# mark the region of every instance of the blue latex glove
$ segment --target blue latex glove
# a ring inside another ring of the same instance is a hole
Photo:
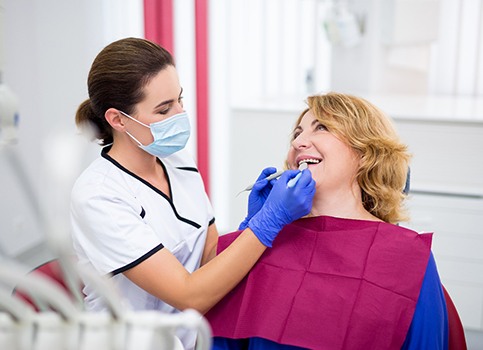
[[[277,181],[275,180],[269,181],[265,179],[270,175],[276,172],[276,168],[272,167],[264,168],[261,173],[257,179],[250,193],[248,200],[248,213],[246,217],[243,222],[239,226],[238,230],[243,230],[247,228],[249,220],[261,209],[267,198],[272,188],[272,182]]]
[[[301,171],[297,170],[291,170],[284,172],[280,178],[274,182],[273,187],[268,196],[263,206],[250,220],[248,225],[262,243],[267,247],[271,247],[273,241],[283,227],[284,226],[308,214],[312,207],[312,202],[315,191],[315,182],[312,178],[310,171],[306,168],[302,173],[297,183],[290,188],[287,183]]]

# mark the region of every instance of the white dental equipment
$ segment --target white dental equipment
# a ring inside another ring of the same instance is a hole
[[[197,332],[196,349],[207,350],[211,348],[211,331],[205,318],[194,310],[186,310],[177,314],[165,314],[158,311],[135,311],[122,301],[110,280],[84,268],[75,271],[85,279],[96,281],[95,287],[106,300],[109,312],[90,312],[81,310],[61,287],[39,273],[34,272],[26,275],[24,270],[18,263],[4,260],[0,266],[0,311],[0,341],[1,349],[6,348],[14,350],[87,350],[99,348],[109,350],[182,350],[183,347],[176,333],[181,330]],[[31,306],[2,287],[4,285],[17,285],[16,290],[35,297],[49,307],[49,311],[35,312]]]
[[[22,321],[27,319],[34,311],[32,307],[19,299],[12,296],[12,294],[0,287],[0,309],[4,313],[8,314],[16,321]]]
[[[25,271],[12,261],[4,262],[0,265],[0,281],[9,285],[15,285],[16,289],[26,294],[39,299],[51,306],[62,315],[62,318],[67,319],[73,319],[78,310],[72,302],[68,294],[58,285],[53,283],[48,279],[38,273],[32,273],[25,276]]]
[[[21,338],[20,334],[28,330],[28,325],[34,313],[34,311],[32,307],[21,300],[15,297],[8,291],[0,287],[0,349],[19,349],[21,342]]]
[[[22,307],[22,300],[13,295],[9,298],[13,305],[16,305],[14,309],[2,305],[3,309],[8,311],[13,317],[12,319],[11,336],[16,339],[10,339],[12,350],[21,349],[49,350],[60,349],[64,349],[67,325],[74,321],[79,311],[72,302],[68,294],[59,286],[53,283],[46,277],[37,273],[33,273],[26,275],[24,269],[12,261],[4,261],[0,267],[0,282],[7,285],[15,285],[17,290],[38,300],[52,308],[55,311],[39,312],[35,312],[25,304]],[[23,308],[24,315],[20,316],[20,312]],[[7,321],[4,317],[4,322]]]
[[[1,81],[1,75],[0,78],[0,148],[4,145],[15,143],[17,140],[17,134],[19,114],[18,111],[18,99],[10,89],[10,88]]]
[[[266,180],[270,181],[281,176],[286,170],[280,170],[275,173],[270,175],[271,176],[266,177]],[[288,187],[293,187],[297,182],[301,175],[301,173],[298,173],[296,177],[292,178],[288,183]],[[298,171],[299,170],[301,171],[307,169],[308,165],[304,162],[299,165]],[[243,190],[239,193],[246,191],[250,191],[256,183],[256,182],[248,186]]]
[[[196,349],[211,349],[212,342],[210,329],[208,323],[204,317],[196,311],[191,309],[189,309],[177,314],[162,314],[156,311],[143,311],[126,314],[125,321],[125,331],[130,331],[124,335],[127,349],[146,350],[182,350],[183,347],[180,341],[175,335],[175,329],[189,329],[198,331],[197,344]]]

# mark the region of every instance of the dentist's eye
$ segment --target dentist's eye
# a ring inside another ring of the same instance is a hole
[[[169,113],[170,109],[170,108],[162,110],[158,112],[156,113],[158,114],[165,115]]]
[[[172,109],[175,102],[174,101],[170,103],[163,106],[163,109],[160,110],[156,113],[158,114],[165,115],[169,113]]]

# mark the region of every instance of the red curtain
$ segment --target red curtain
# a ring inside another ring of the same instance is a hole
[[[145,38],[157,43],[162,46],[174,55],[173,14],[173,0],[144,0],[144,20]]]
[[[196,74],[196,90],[197,100],[196,104],[197,126],[197,158],[198,168],[203,178],[206,191],[210,195],[209,150],[209,75],[208,69],[209,65],[208,59],[208,0],[194,0],[195,8],[195,30]],[[174,55],[173,0],[144,0],[144,18],[145,38],[158,43]]]

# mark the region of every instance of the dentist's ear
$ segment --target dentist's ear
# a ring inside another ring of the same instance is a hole
[[[106,120],[113,129],[119,131],[125,131],[125,125],[123,116],[120,111],[114,108],[109,108],[105,113],[105,118]]]

